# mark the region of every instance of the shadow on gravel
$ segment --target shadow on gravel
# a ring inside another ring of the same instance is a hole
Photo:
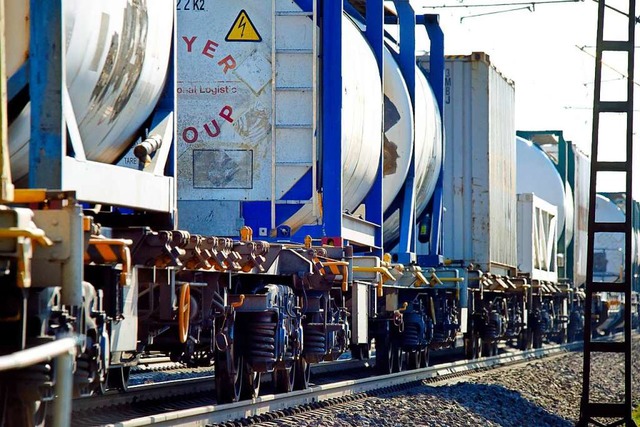
[[[469,412],[478,416],[479,420],[489,421],[505,427],[536,426],[570,427],[574,426],[574,422],[552,413],[524,397],[519,393],[499,385],[493,385],[466,383],[460,383],[449,386],[429,387],[420,391],[422,395],[430,395],[443,400],[456,403],[458,407],[463,407]],[[454,412],[456,408],[452,406],[449,410]],[[474,421],[470,420],[472,424],[474,426]]]

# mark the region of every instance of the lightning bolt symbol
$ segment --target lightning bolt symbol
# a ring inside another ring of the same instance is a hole
[[[238,24],[238,27],[242,29],[241,32],[241,37],[245,36],[244,35],[245,27],[246,24],[245,21],[245,17],[243,16],[242,16]]]

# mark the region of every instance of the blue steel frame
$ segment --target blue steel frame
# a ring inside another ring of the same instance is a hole
[[[416,19],[415,11],[408,0],[394,0],[398,16],[399,32],[399,66],[408,90],[413,111],[415,110],[416,57],[415,59],[416,45],[415,35]],[[416,261],[416,216],[415,207],[416,203],[415,184],[416,169],[415,158],[415,149],[411,155],[410,167],[403,188],[400,193],[402,197],[400,207],[400,240],[398,244],[397,257],[398,262],[409,264]],[[414,115],[414,120],[418,119]]]
[[[419,261],[420,265],[436,266],[442,264],[442,192],[443,187],[442,172],[443,158],[440,168],[440,174],[430,204],[431,212],[425,212],[419,218],[415,210],[416,205],[415,182],[416,169],[415,150],[412,154],[409,172],[401,193],[400,208],[400,238],[397,251],[397,258],[399,262],[408,263]],[[444,74],[444,36],[439,24],[437,15],[416,15],[408,0],[394,0],[399,19],[390,19],[388,23],[398,23],[400,28],[399,43],[400,47],[399,58],[399,65],[407,86],[411,98],[412,106],[415,110],[416,59],[415,54],[416,47],[415,32],[416,25],[424,25],[430,40],[430,68],[427,78],[433,90],[440,113],[442,114],[443,108]],[[429,242],[429,254],[416,254],[417,225],[427,213],[430,213],[431,223],[431,230]],[[443,122],[441,122],[441,130],[444,139]],[[414,116],[414,120],[421,119]],[[442,152],[444,156],[444,146]]]
[[[418,254],[418,260],[421,266],[438,266],[443,264],[442,231],[443,196],[443,170],[445,150],[444,145],[445,138],[444,129],[444,70],[445,66],[444,53],[444,35],[439,23],[439,16],[434,14],[417,16],[417,23],[425,26],[430,42],[430,65],[427,79],[434,93],[441,119],[441,126],[442,144],[441,151],[442,155],[438,178],[431,201],[431,222],[428,255]],[[418,218],[418,222],[423,219]]]
[[[377,62],[380,78],[384,86],[384,59],[383,55],[384,43],[384,9],[383,0],[368,0],[366,12],[366,29],[365,36],[371,47]],[[382,204],[383,188],[383,161],[384,151],[382,146],[376,178],[372,187],[365,200],[366,214],[366,220],[372,223],[381,225],[375,229],[375,235],[374,239],[376,248],[371,254],[382,257],[383,247],[383,229],[382,225],[384,221]],[[384,131],[384,107],[383,109],[383,118],[380,128],[381,136]]]
[[[323,225],[322,236],[339,237],[343,235],[343,207],[342,152],[342,74],[342,31],[343,1],[321,1],[322,21],[321,25],[322,61],[322,163]]]
[[[342,17],[344,9],[353,10],[348,3],[317,0],[320,16],[322,52],[322,145],[321,166],[319,172],[323,198],[322,203],[323,209],[322,224],[317,226],[305,226],[292,236],[287,228],[279,229],[276,239],[301,240],[308,234],[317,237],[343,238],[345,231],[343,220],[342,174],[336,172],[342,170],[342,119],[341,115],[342,97]],[[407,85],[414,109],[416,60],[415,53],[415,24],[425,25],[431,41],[431,69],[427,77],[433,89],[440,112],[443,108],[444,61],[444,38],[436,15],[416,16],[408,0],[395,0],[398,18],[387,23],[400,24],[400,68]],[[400,199],[401,216],[398,261],[407,263],[416,261],[417,222],[421,219],[415,215],[415,158],[412,154],[411,166]],[[383,0],[369,0],[367,4],[366,29],[365,35],[377,59],[381,80],[383,76],[384,20]],[[382,193],[382,155],[376,180],[365,200],[366,220],[375,225],[373,254],[381,255],[383,230]],[[431,224],[430,254],[422,260],[434,265],[441,264],[442,173],[440,175],[431,204]],[[245,219],[252,223],[268,214],[267,202],[245,202]],[[306,176],[290,194],[285,195],[283,199],[301,199],[309,195],[302,187],[310,186],[311,178]],[[298,207],[290,205],[277,205],[276,210],[276,224],[284,222]],[[312,11],[312,0],[295,0],[302,10]]]
[[[343,220],[343,192],[342,167],[342,35],[342,22],[345,5],[339,1],[317,0],[320,17],[322,53],[321,88],[322,110],[322,148],[319,175],[322,192],[322,224],[315,226],[305,226],[292,235],[288,228],[278,227],[276,239],[284,239],[302,241],[307,234],[315,238],[324,237],[340,239],[344,245],[348,243],[344,238],[346,229]],[[373,254],[382,255],[382,225],[383,221],[382,202],[382,148],[376,179],[364,202],[367,222],[373,224]],[[366,19],[367,29],[365,35],[371,46],[377,61],[381,80],[383,69],[383,0],[369,0]],[[250,223],[254,223],[259,216],[269,215],[266,202],[245,202],[245,221],[248,217]],[[311,176],[305,176],[282,200],[311,198],[307,189],[311,184]],[[295,205],[276,205],[276,223],[280,224],[298,209]],[[313,5],[312,0],[294,0],[303,11],[311,12]],[[380,123],[381,136],[384,123]]]
[[[175,188],[176,156],[173,139],[169,142],[168,157],[163,176],[117,166],[88,161],[81,158],[73,159],[67,151],[67,117],[71,113],[64,108],[64,93],[66,86],[64,12],[61,0],[46,1],[30,0],[30,54],[28,62],[11,81],[9,95],[16,95],[28,81],[31,106],[31,134],[29,154],[29,187],[77,191],[80,201],[110,204],[166,213],[175,222],[177,201]],[[174,49],[172,49],[168,79],[161,98],[152,118],[151,129],[157,124],[168,123],[171,136],[174,132],[176,103],[174,86],[175,74]],[[153,198],[140,199],[135,195],[140,192],[140,187],[145,188],[144,194],[154,194]],[[111,186],[107,195],[97,188],[107,180]],[[76,164],[83,164],[80,168],[72,169]],[[160,202],[148,201],[152,199],[160,200]],[[175,27],[173,41],[175,45]]]

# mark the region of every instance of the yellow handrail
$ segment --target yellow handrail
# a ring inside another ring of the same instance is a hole
[[[0,229],[0,238],[7,238],[26,237],[30,238],[39,243],[43,246],[52,246],[53,242],[47,237],[42,229],[23,229],[15,227],[9,227]]]
[[[354,266],[353,268],[354,272],[374,273],[378,273],[383,276],[377,285],[377,296],[382,298],[383,294],[383,283],[387,281],[396,281],[395,277],[391,274],[387,268],[382,266],[378,267],[364,266]]]

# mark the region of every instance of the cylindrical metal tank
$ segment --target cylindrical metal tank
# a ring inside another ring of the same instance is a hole
[[[281,232],[296,234],[304,225],[320,225],[323,215],[334,215],[336,206],[328,206],[329,194],[340,189],[322,187],[324,198],[319,197],[317,179],[323,180],[322,173],[342,173],[342,212],[361,214],[358,209],[373,186],[383,150],[383,125],[384,135],[383,207],[388,217],[395,198],[405,181],[415,140],[419,210],[423,211],[435,183],[437,166],[428,165],[440,156],[439,114],[424,75],[418,70],[416,91],[417,131],[413,129],[413,113],[406,85],[391,50],[385,51],[384,96],[377,61],[360,27],[344,13],[342,24],[342,104],[339,111],[323,111],[321,65],[318,61],[322,40],[310,19],[294,3],[282,2],[275,13],[269,3],[255,2],[239,5],[237,1],[221,0],[215,12],[192,13],[178,10],[178,29],[185,29],[178,41],[178,176],[177,182],[181,225],[204,234],[233,235],[239,223],[251,226],[262,236],[275,236]],[[342,114],[342,171],[324,171],[318,160],[331,155],[337,141],[330,141],[322,127],[322,115]],[[251,25],[261,40],[245,43],[226,39],[241,13],[251,17]],[[213,222],[206,219],[221,216],[227,220]],[[383,104],[386,111],[384,124],[382,120]]]
[[[409,169],[411,156],[413,151],[413,141],[415,133],[413,127],[414,117],[408,90],[400,69],[389,50],[385,46],[384,51],[384,147],[383,184],[384,188],[383,201],[383,212],[388,209],[404,183]]]
[[[533,193],[537,196],[554,205],[558,208],[558,239],[564,230],[568,241],[573,237],[573,223],[574,211],[573,194],[569,186],[564,186],[559,174],[551,161],[544,151],[530,141],[517,136],[516,141],[517,172],[516,179],[516,194]]]
[[[384,47],[384,115],[383,210],[387,211],[403,186],[409,169],[411,157],[415,140],[416,160],[416,211],[421,215],[431,197],[438,177],[442,142],[441,119],[433,93],[422,71],[416,67],[415,108],[416,112],[415,129],[409,93],[400,69],[390,50]],[[350,212],[357,208],[372,186],[379,159],[378,137],[374,133],[379,127],[380,116],[374,101],[377,66],[370,48],[354,23],[345,16],[343,23],[343,122],[344,129],[343,149],[344,209]],[[399,209],[386,212],[384,226],[384,242],[391,242],[397,239],[399,231]],[[311,207],[306,207],[295,213],[287,223],[294,230],[311,221]]]
[[[422,71],[416,66],[415,111],[415,128],[413,132],[415,142],[416,186],[416,211],[419,217],[426,207],[433,193],[438,177],[442,153],[442,143],[441,118],[434,95]],[[385,60],[384,83],[385,101],[385,136],[384,165],[385,173],[383,182],[384,188],[384,209],[387,210],[401,189],[406,178],[410,163],[411,147],[411,133],[405,132],[397,136],[393,133],[396,128],[389,125],[395,117],[393,109],[387,107],[387,99],[392,100],[394,105],[408,104],[410,109],[410,98],[397,63],[385,48],[386,55]],[[386,212],[384,226],[384,241],[386,246],[395,241],[399,235],[399,209],[390,212]],[[392,149],[387,149],[388,141],[394,143],[392,148],[399,147],[409,147],[397,152],[398,158]],[[394,174],[390,174],[388,165],[397,164],[403,166]],[[406,152],[407,156],[403,157],[401,152]],[[398,84],[395,80],[402,80]],[[396,93],[399,89],[403,93]]]
[[[87,159],[107,163],[115,162],[130,145],[133,137],[153,110],[160,96],[167,75],[172,36],[174,9],[173,2],[169,0],[104,0],[88,2],[77,0],[66,0],[64,4],[64,13],[66,44],[66,82]],[[29,39],[29,0],[24,0],[5,2],[7,29],[7,64],[8,76],[17,71],[28,57]],[[9,134],[12,174],[17,183],[27,175],[29,163],[30,107],[28,103],[17,118],[10,124]]]
[[[342,59],[342,81],[343,85],[342,102],[342,121],[343,125],[342,140],[343,207],[345,211],[352,212],[359,206],[369,191],[375,179],[380,158],[382,142],[380,136],[382,117],[382,97],[381,82],[373,53],[357,27],[345,14],[343,20]],[[294,232],[304,225],[313,223],[312,205],[305,205],[285,222]]]

